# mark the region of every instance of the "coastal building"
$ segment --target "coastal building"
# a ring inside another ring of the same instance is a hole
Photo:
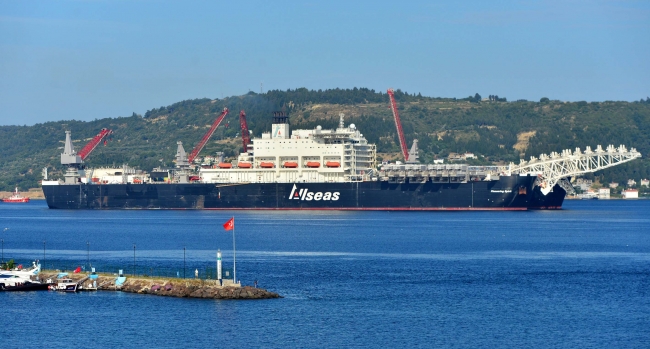
[[[627,184],[628,187],[636,186],[637,183],[636,182],[634,179],[628,179]]]
[[[476,157],[473,153],[467,152],[460,154],[452,152],[450,154],[449,152],[448,159],[450,161],[457,161],[469,159],[476,159]]]
[[[622,194],[624,199],[638,199],[638,190],[634,189],[625,189],[627,190],[623,190]]]
[[[593,181],[588,179],[580,178],[579,177],[576,181],[575,186],[576,187],[580,188],[583,191],[588,191],[591,187],[593,185]]]
[[[442,164],[444,163],[444,159],[435,159],[433,160],[434,164]]]
[[[598,193],[598,198],[601,199],[610,199],[610,188],[599,188]]]
[[[620,184],[616,182],[612,182],[610,183],[609,184],[609,188],[616,189],[619,185]]]
[[[650,180],[646,179],[642,179],[640,182],[640,185],[643,186],[650,187]]]

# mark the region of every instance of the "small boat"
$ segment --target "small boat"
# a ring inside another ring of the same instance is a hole
[[[319,168],[321,164],[319,163],[321,162],[308,161],[307,163],[306,161],[306,166],[310,168]]]
[[[274,163],[270,162],[260,162],[259,166],[262,168],[273,168],[275,167]]]
[[[298,163],[297,162],[289,161],[285,161],[283,165],[284,168],[296,168],[298,167]]]
[[[232,164],[230,163],[219,163],[218,166],[218,168],[223,169],[228,169],[232,168]]]
[[[2,199],[3,202],[8,203],[26,203],[30,201],[30,199],[29,198],[20,196],[19,191],[18,193],[18,189],[16,186],[14,194],[11,197]]]
[[[249,162],[239,161],[237,165],[238,168],[251,168],[252,166],[253,165]]]
[[[71,280],[73,279],[67,278],[61,278],[63,279],[59,279],[54,289],[58,291],[71,292],[77,292],[78,286],[78,282]]]
[[[326,167],[331,168],[336,168],[340,167],[340,163],[339,162],[327,161],[326,163]]]

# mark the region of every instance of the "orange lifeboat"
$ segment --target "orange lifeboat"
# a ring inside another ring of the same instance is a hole
[[[240,168],[251,168],[252,166],[253,165],[249,162],[247,162],[239,161],[237,167]]]
[[[291,161],[287,161],[282,165],[286,168],[297,168],[299,163]]]
[[[100,181],[99,178],[95,177],[92,177],[91,180],[93,183],[98,183]]]
[[[321,166],[320,162],[318,162],[308,161],[306,164],[307,167],[312,168],[317,168]]]
[[[340,163],[338,162],[327,161],[326,163],[326,167],[331,168],[336,168],[340,167]]]
[[[275,167],[274,163],[270,162],[260,162],[259,166],[262,168],[273,168]]]
[[[232,164],[230,163],[219,163],[218,166],[220,169],[228,169],[232,168]]]
[[[142,180],[136,177],[137,178],[133,178],[133,182],[134,184],[138,184],[142,183]]]

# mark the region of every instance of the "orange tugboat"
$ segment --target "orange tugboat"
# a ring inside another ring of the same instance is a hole
[[[25,203],[29,202],[30,199],[29,198],[20,196],[20,195],[16,186],[14,194],[11,197],[2,199],[3,202],[8,203]]]

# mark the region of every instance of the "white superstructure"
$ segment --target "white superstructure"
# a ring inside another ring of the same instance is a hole
[[[274,117],[272,132],[262,134],[261,138],[254,138],[245,153],[240,154],[236,162],[231,165],[220,164],[210,168],[201,168],[200,173],[201,181],[208,183],[280,183],[307,182],[347,182],[371,180],[371,175],[376,168],[376,146],[367,142],[363,135],[356,128],[354,124],[344,126],[344,115],[340,114],[339,128],[332,130],[324,130],[319,125],[316,129],[308,130],[302,129],[290,131],[286,115],[280,113]]]

